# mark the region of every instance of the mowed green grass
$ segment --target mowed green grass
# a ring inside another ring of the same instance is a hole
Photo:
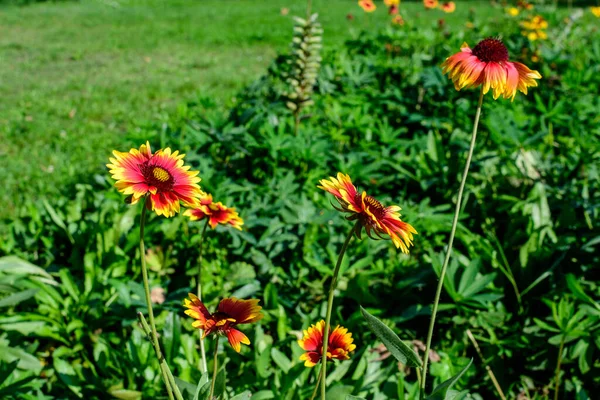
[[[132,146],[131,137],[152,136],[174,111],[178,104],[196,96],[209,96],[226,106],[236,92],[262,74],[277,52],[288,48],[292,32],[292,15],[305,15],[305,1],[263,0],[144,1],[84,0],[80,2],[39,3],[22,7],[8,6],[0,7],[0,150],[3,184],[0,199],[4,205],[0,210],[0,217],[9,216],[24,199],[35,199],[60,193],[74,181],[90,181],[93,174],[105,173],[104,164],[113,148],[125,150]],[[384,9],[366,16],[353,0],[314,0],[314,7],[325,29],[324,42],[325,47],[337,47],[366,28],[374,28],[390,22]],[[473,3],[459,3],[456,14],[446,15],[439,10],[425,13],[421,3],[402,4],[404,18],[421,19],[429,25],[443,17],[461,28]],[[474,5],[484,13],[492,11],[487,2]],[[357,18],[350,22],[346,17],[350,12]],[[282,15],[281,8],[289,8],[289,14]]]

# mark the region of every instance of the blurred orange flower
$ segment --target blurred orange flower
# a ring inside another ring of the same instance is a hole
[[[358,3],[358,4],[363,10],[364,11],[370,13],[375,11],[376,10],[376,6],[372,0],[359,0]]]
[[[392,19],[392,23],[396,25],[402,26],[406,23],[405,22],[401,15],[397,14]]]
[[[438,7],[438,0],[423,0],[424,7],[427,9],[433,9]]]
[[[409,252],[408,248],[412,245],[413,235],[418,232],[409,224],[401,221],[399,212],[401,208],[397,206],[384,207],[380,202],[365,192],[360,193],[353,184],[349,176],[338,172],[337,178],[331,177],[327,180],[321,180],[318,187],[334,195],[337,199],[342,208],[335,208],[341,212],[351,213],[347,220],[359,220],[362,227],[357,233],[359,237],[363,226],[369,237],[373,238],[372,234],[376,234],[377,238],[382,238],[382,235],[388,235],[396,247],[401,249],[402,252],[408,254]]]
[[[214,334],[225,335],[233,349],[239,353],[241,349],[241,344],[249,345],[250,341],[246,335],[235,328],[237,325],[253,323],[262,319],[263,315],[261,311],[262,307],[258,305],[259,299],[246,300],[238,299],[234,297],[221,299],[216,312],[211,314],[198,297],[189,292],[189,299],[184,299],[185,314],[195,319],[191,326],[203,330],[203,338],[209,335]]]
[[[541,79],[539,72],[531,70],[523,64],[516,62],[510,62],[507,49],[501,40],[493,38],[488,38],[480,42],[471,50],[465,42],[461,47],[461,51],[447,58],[442,65],[443,73],[447,73],[454,83],[456,90],[482,86],[484,95],[492,88],[494,100],[501,95],[506,98],[514,99],[517,90],[527,94],[527,87],[537,86],[535,79]]]
[[[227,207],[220,202],[214,202],[211,194],[202,192],[199,203],[196,207],[186,210],[183,215],[188,216],[191,221],[201,220],[205,218],[209,218],[209,224],[213,230],[218,224],[229,225],[238,230],[242,230],[241,226],[244,224],[243,220],[238,214],[235,208],[231,208]]]
[[[326,321],[322,320],[315,324],[311,325],[308,329],[303,331],[303,338],[297,342],[302,349],[307,352],[300,356],[300,360],[305,361],[304,364],[307,367],[313,367],[321,361],[323,350],[323,332]],[[356,347],[353,343],[354,340],[346,328],[339,325],[329,333],[328,342],[327,360],[337,359],[342,360],[348,360],[350,352],[354,351]]]
[[[451,1],[450,2],[446,2],[442,4],[441,8],[444,12],[448,13],[452,13],[455,11],[456,7],[455,3]]]
[[[147,207],[158,214],[170,218],[180,211],[180,202],[189,207],[194,207],[198,202],[201,192],[199,185],[198,171],[189,171],[190,167],[184,165],[184,154],[179,154],[178,151],[171,152],[171,148],[161,149],[152,154],[149,142],[137,149],[131,149],[128,153],[113,151],[114,158],[109,159],[111,163],[106,165],[109,169],[113,179],[117,181],[114,186],[122,193],[130,196],[127,201],[131,204],[135,204],[142,198],[148,198]]]

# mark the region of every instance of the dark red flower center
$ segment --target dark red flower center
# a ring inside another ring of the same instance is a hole
[[[508,51],[506,47],[501,40],[493,38],[488,38],[481,41],[472,49],[472,53],[482,62],[506,62],[509,58]]]
[[[145,182],[147,185],[156,187],[158,190],[158,192],[164,192],[171,191],[173,187],[174,181],[173,177],[168,171],[163,168],[157,166],[151,165],[147,162],[141,166],[141,171],[144,177]]]
[[[364,200],[365,205],[369,210],[377,219],[381,219],[385,213],[385,207],[377,200],[371,196],[367,195]],[[358,203],[360,203],[362,197],[362,193],[357,193],[354,200]]]

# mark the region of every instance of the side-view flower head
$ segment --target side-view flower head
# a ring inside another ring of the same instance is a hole
[[[336,197],[341,207],[336,209],[341,212],[349,213],[348,220],[360,220],[362,227],[364,227],[369,237],[373,238],[373,234],[382,239],[382,235],[388,235],[391,239],[395,246],[405,253],[409,252],[408,248],[412,245],[413,235],[418,232],[409,224],[401,220],[399,212],[402,209],[398,206],[391,206],[385,207],[377,200],[365,192],[359,192],[352,182],[349,176],[338,172],[337,178],[331,176],[329,180],[321,180],[318,187],[328,192]],[[356,233],[360,236],[360,230]]]
[[[376,6],[374,2],[371,0],[359,0],[358,3],[358,4],[363,10],[364,11],[368,13],[374,12],[376,10]]]
[[[316,324],[312,324],[308,329],[303,331],[303,338],[297,342],[302,349],[307,352],[300,356],[300,360],[305,361],[304,364],[307,367],[313,367],[321,361],[323,349],[323,336],[325,321],[321,320]],[[356,346],[353,342],[352,334],[344,327],[338,325],[336,328],[331,331],[328,340],[327,360],[335,359],[346,360],[350,358],[349,353],[355,350]]]
[[[242,230],[241,226],[244,224],[243,219],[238,214],[235,208],[226,206],[219,202],[214,202],[211,194],[205,193],[203,192],[200,197],[200,201],[196,207],[186,210],[184,215],[189,217],[191,221],[201,220],[208,217],[208,222],[212,229],[215,229],[218,224],[229,225],[238,230]]]
[[[456,5],[454,2],[450,1],[451,2],[446,2],[441,5],[440,7],[444,12],[449,13],[453,13],[456,9]]]
[[[501,96],[514,100],[517,90],[527,95],[527,88],[537,86],[536,79],[541,79],[539,72],[530,69],[523,64],[516,62],[510,62],[507,48],[501,40],[496,38],[488,38],[481,41],[472,49],[465,43],[461,46],[461,51],[447,58],[442,65],[443,73],[447,73],[452,80],[457,90],[482,86],[484,94],[492,88],[494,100]]]
[[[246,300],[234,298],[236,297],[222,299],[219,304],[216,312],[210,313],[198,297],[189,292],[189,299],[184,300],[185,313],[196,320],[191,324],[195,328],[204,330],[203,338],[212,334],[225,335],[233,349],[239,353],[241,349],[241,344],[249,345],[250,341],[246,335],[240,331],[236,329],[236,325],[253,323],[262,319],[263,315],[261,311],[262,307],[258,305],[259,299]]]
[[[137,149],[131,149],[128,153],[113,151],[114,158],[109,159],[112,164],[107,164],[113,179],[117,181],[115,186],[121,193],[132,196],[129,201],[133,205],[142,198],[149,197],[148,207],[159,215],[171,217],[180,211],[180,202],[189,208],[196,205],[201,192],[199,185],[198,171],[189,171],[190,167],[184,165],[184,154],[179,154],[178,151],[171,152],[171,148],[161,149],[152,154],[149,142]]]

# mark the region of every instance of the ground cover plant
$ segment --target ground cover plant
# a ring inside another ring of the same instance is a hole
[[[317,1],[307,11],[304,1],[289,8],[300,18],[287,20],[289,47],[282,49],[261,78],[241,89],[227,106],[208,95],[185,100],[167,116],[128,133],[114,152],[99,155],[109,166],[90,167],[88,176],[64,181],[64,195],[24,200],[4,222],[1,230],[0,296],[0,393],[6,398],[113,398],[328,399],[593,398],[600,385],[600,291],[596,269],[599,261],[598,203],[600,34],[594,9],[555,9],[553,5],[519,3],[500,5],[428,2],[415,4],[346,1],[339,19],[358,28],[336,46],[327,47],[328,27]]]

